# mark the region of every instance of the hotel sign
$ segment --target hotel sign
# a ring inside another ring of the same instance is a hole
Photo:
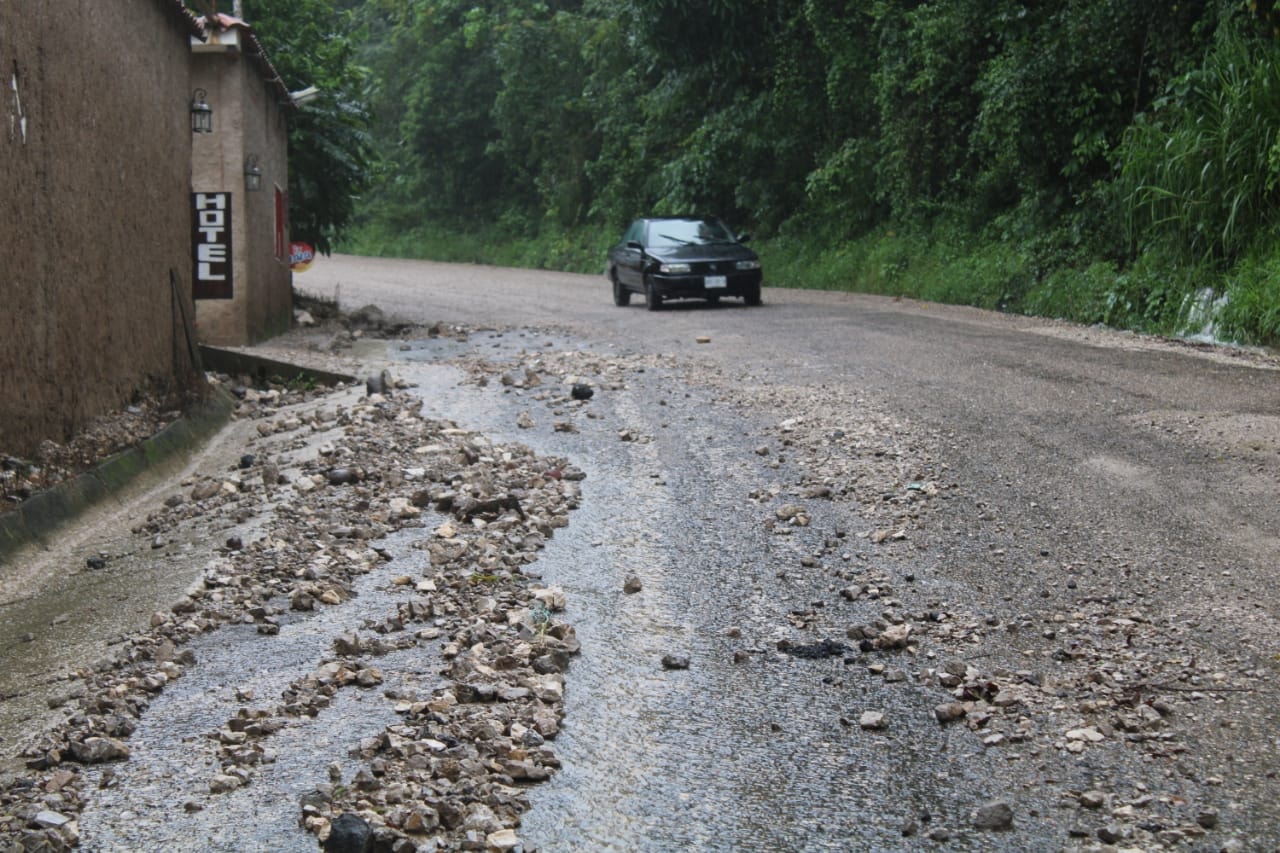
[[[193,299],[233,299],[231,219],[231,192],[197,192],[192,194],[193,252]]]

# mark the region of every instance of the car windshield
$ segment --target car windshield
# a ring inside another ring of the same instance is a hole
[[[672,219],[657,221],[650,223],[649,245],[655,247],[734,242],[734,237],[721,221],[713,219]]]

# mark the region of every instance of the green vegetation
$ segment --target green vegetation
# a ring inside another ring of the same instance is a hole
[[[1011,0],[410,0],[347,0],[352,35],[369,75],[370,128],[379,161],[344,250],[601,272],[604,250],[630,218],[647,213],[714,212],[755,235],[770,284],[894,294],[1169,333],[1203,321],[1193,308],[1218,301],[1217,330],[1245,342],[1280,343],[1280,255],[1275,238],[1280,169],[1280,61],[1274,0],[1067,0],[1053,5]]]
[[[358,196],[370,179],[373,150],[366,105],[366,69],[357,62],[356,49],[365,36],[355,25],[351,10],[341,10],[339,0],[293,0],[283,3],[267,0],[244,0],[244,15],[264,45],[286,86],[294,92],[313,86],[319,90],[318,96],[302,105],[289,119],[289,198],[291,238],[310,243],[317,251],[327,255],[355,217]]]

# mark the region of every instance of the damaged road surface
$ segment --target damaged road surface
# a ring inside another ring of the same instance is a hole
[[[0,794],[0,850],[535,850],[1271,850],[1280,846],[1274,711],[1277,668],[1276,496],[1280,458],[1280,395],[1274,358],[952,308],[847,295],[766,291],[764,308],[681,306],[655,313],[613,307],[601,278],[335,257],[298,283],[324,296],[340,287],[347,311],[373,303],[411,328],[318,326],[257,348],[269,356],[377,380],[328,392],[242,389],[236,422],[187,468],[124,498],[117,519],[81,526],[3,570],[0,744],[10,762]]]

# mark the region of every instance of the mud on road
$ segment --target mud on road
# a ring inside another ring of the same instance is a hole
[[[762,359],[737,344],[753,310],[671,311],[655,343],[630,334],[636,311],[607,342],[581,331],[439,326],[390,341],[358,340],[336,329],[296,334],[263,349],[276,357],[400,380],[386,400],[350,388],[335,397],[249,399],[243,423],[272,423],[186,473],[178,489],[151,493],[139,527],[111,551],[147,563],[159,535],[170,575],[189,572],[193,595],[156,605],[150,628],[121,629],[104,660],[65,661],[57,679],[26,697],[27,759],[49,767],[19,772],[2,796],[4,839],[47,837],[78,838],[85,849],[314,849],[344,814],[390,849],[642,849],[1269,850],[1279,845],[1272,715],[1276,663],[1265,560],[1267,529],[1190,546],[1162,514],[1124,496],[1166,484],[1105,438],[1077,465],[1065,440],[1057,463],[1033,464],[1011,431],[974,435],[963,406],[940,387],[914,386],[920,405],[904,405],[882,365],[833,360],[761,338]],[[1150,404],[1111,420],[1200,452],[1212,466],[1238,453],[1250,475],[1231,490],[1242,507],[1274,491],[1270,412],[1194,418]],[[1120,358],[1100,393],[1120,397],[1124,358],[1166,357],[1171,345],[1118,337],[1101,348]],[[807,297],[774,305],[773,325],[799,322]],[[966,336],[995,335],[1010,321],[960,318]],[[1029,437],[1047,407],[1008,404]],[[914,309],[878,303],[879,335]],[[64,725],[35,712],[51,696]],[[103,759],[85,764],[90,728]],[[1098,335],[1047,327],[1042,338]],[[128,585],[127,559],[107,563]],[[1094,488],[1066,488],[1069,475]]]

